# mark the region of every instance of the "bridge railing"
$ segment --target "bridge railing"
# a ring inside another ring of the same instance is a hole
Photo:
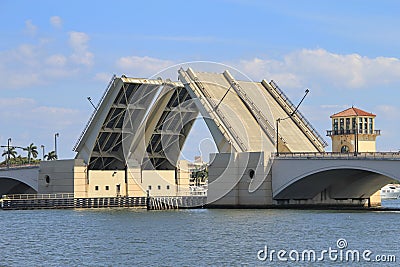
[[[73,148],[73,151],[77,151],[77,149],[84,136],[93,120],[96,113],[97,113],[98,109],[102,103],[107,94],[110,90],[113,85],[115,78],[116,80],[116,75],[114,74],[108,84],[103,94],[98,103],[95,107],[88,121],[75,144]]]
[[[213,116],[212,112],[214,111],[219,117],[227,128],[230,134],[236,142],[242,151],[247,151],[247,147],[245,143],[239,136],[235,130],[226,118],[226,117],[219,107],[219,104],[216,103],[211,96],[197,76],[193,78],[193,82],[196,86],[194,88],[192,87],[194,93],[198,96],[199,100],[208,103],[213,110],[208,110],[209,114]],[[183,76],[184,76],[188,84],[192,84],[192,78],[188,74],[188,73],[181,68],[178,72]],[[233,142],[230,137],[224,134],[225,138],[231,143]],[[203,106],[207,109],[206,105]],[[198,91],[196,87],[198,87]]]
[[[329,146],[328,145],[328,144],[324,139],[318,132],[305,117],[298,109],[295,113],[300,120],[311,132],[318,140],[323,147]],[[295,106],[279,87],[275,81],[271,80],[270,85],[275,91],[278,95],[286,104],[291,110],[292,112],[297,109],[296,108]]]
[[[39,167],[40,165],[40,163],[33,163],[35,164],[29,163],[31,164],[25,163],[27,164],[11,164],[10,166],[4,165],[0,165],[0,170],[8,170],[13,169],[30,168]]]
[[[387,160],[400,160],[400,152],[367,152],[351,153],[329,152],[307,152],[285,153],[279,152],[279,156],[277,153],[272,153],[272,156],[276,159],[349,159],[353,160],[360,159],[360,160],[364,159]]]
[[[27,199],[61,199],[74,198],[74,193],[57,193],[53,194],[16,194],[2,195],[1,199],[22,199],[20,200]]]
[[[177,197],[194,196],[207,196],[208,189],[198,189],[194,190],[186,189],[181,189],[172,195],[169,195],[169,197]],[[154,197],[158,197],[162,196],[163,197],[168,197],[165,195],[161,195],[153,194],[149,193],[149,196]]]
[[[181,190],[176,193],[176,196],[206,196],[208,190],[206,189],[198,189],[192,190],[188,189],[190,190]]]

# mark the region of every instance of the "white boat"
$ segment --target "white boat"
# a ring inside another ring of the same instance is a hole
[[[381,199],[398,199],[400,196],[400,184],[389,184],[381,188]]]

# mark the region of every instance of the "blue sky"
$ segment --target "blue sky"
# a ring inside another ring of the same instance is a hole
[[[59,132],[59,154],[61,158],[73,158],[72,148],[93,109],[85,98],[90,95],[96,103],[113,74],[137,77],[147,77],[172,64],[197,60],[215,61],[234,66],[258,82],[262,79],[275,80],[295,104],[301,98],[305,88],[310,88],[310,92],[300,110],[324,136],[330,125],[329,116],[352,105],[377,114],[376,124],[383,134],[378,140],[378,150],[399,150],[398,133],[400,129],[397,119],[400,109],[399,99],[400,73],[400,36],[398,32],[400,3],[396,1],[241,1],[39,1],[16,1],[0,0],[0,125],[0,144],[5,145],[10,136],[14,145],[25,146],[32,142],[39,146],[44,143],[47,151],[54,149],[54,133]],[[192,157],[196,152],[192,151],[188,157]]]

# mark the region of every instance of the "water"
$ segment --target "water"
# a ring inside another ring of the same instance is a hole
[[[170,211],[148,211],[140,209],[93,209],[91,210],[42,210],[0,211],[1,242],[0,251],[0,266],[274,266],[279,265],[277,259],[263,261],[257,260],[257,252],[267,245],[269,249],[302,251],[306,249],[319,251],[330,248],[337,249],[336,241],[340,238],[345,238],[348,244],[347,249],[370,250],[376,254],[395,255],[400,262],[400,242],[398,235],[400,212],[331,211],[283,210],[231,210],[205,209]],[[283,262],[280,266],[340,266],[353,264],[330,261],[327,256],[324,262]],[[400,201],[386,201],[385,206],[400,207]],[[380,266],[397,266],[398,263],[385,263]],[[367,264],[362,262],[353,265],[358,266]]]

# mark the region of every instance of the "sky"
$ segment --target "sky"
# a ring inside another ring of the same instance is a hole
[[[329,116],[353,105],[366,111],[376,114],[376,129],[382,130],[376,146],[379,151],[398,151],[400,147],[398,135],[400,125],[397,120],[400,112],[400,35],[398,30],[400,2],[395,0],[297,1],[293,0],[267,1],[238,0],[214,1],[47,1],[43,0],[29,1],[0,0],[0,145],[7,145],[7,139],[12,138],[12,145],[27,147],[31,142],[38,146],[45,145],[45,153],[54,149],[54,134],[59,133],[57,141],[59,158],[73,158],[75,154],[72,149],[93,110],[86,97],[90,96],[96,104],[113,74],[135,77],[150,77],[159,71],[172,65],[190,61],[212,61],[235,67],[256,81],[275,80],[294,103],[300,101],[306,87],[311,91],[299,109],[324,137],[331,124]],[[191,158],[202,151],[200,147],[197,151],[188,149],[187,158]],[[193,144],[195,138],[189,139],[186,143]],[[204,141],[205,146],[210,147],[210,142]],[[189,146],[199,148],[197,144]]]

